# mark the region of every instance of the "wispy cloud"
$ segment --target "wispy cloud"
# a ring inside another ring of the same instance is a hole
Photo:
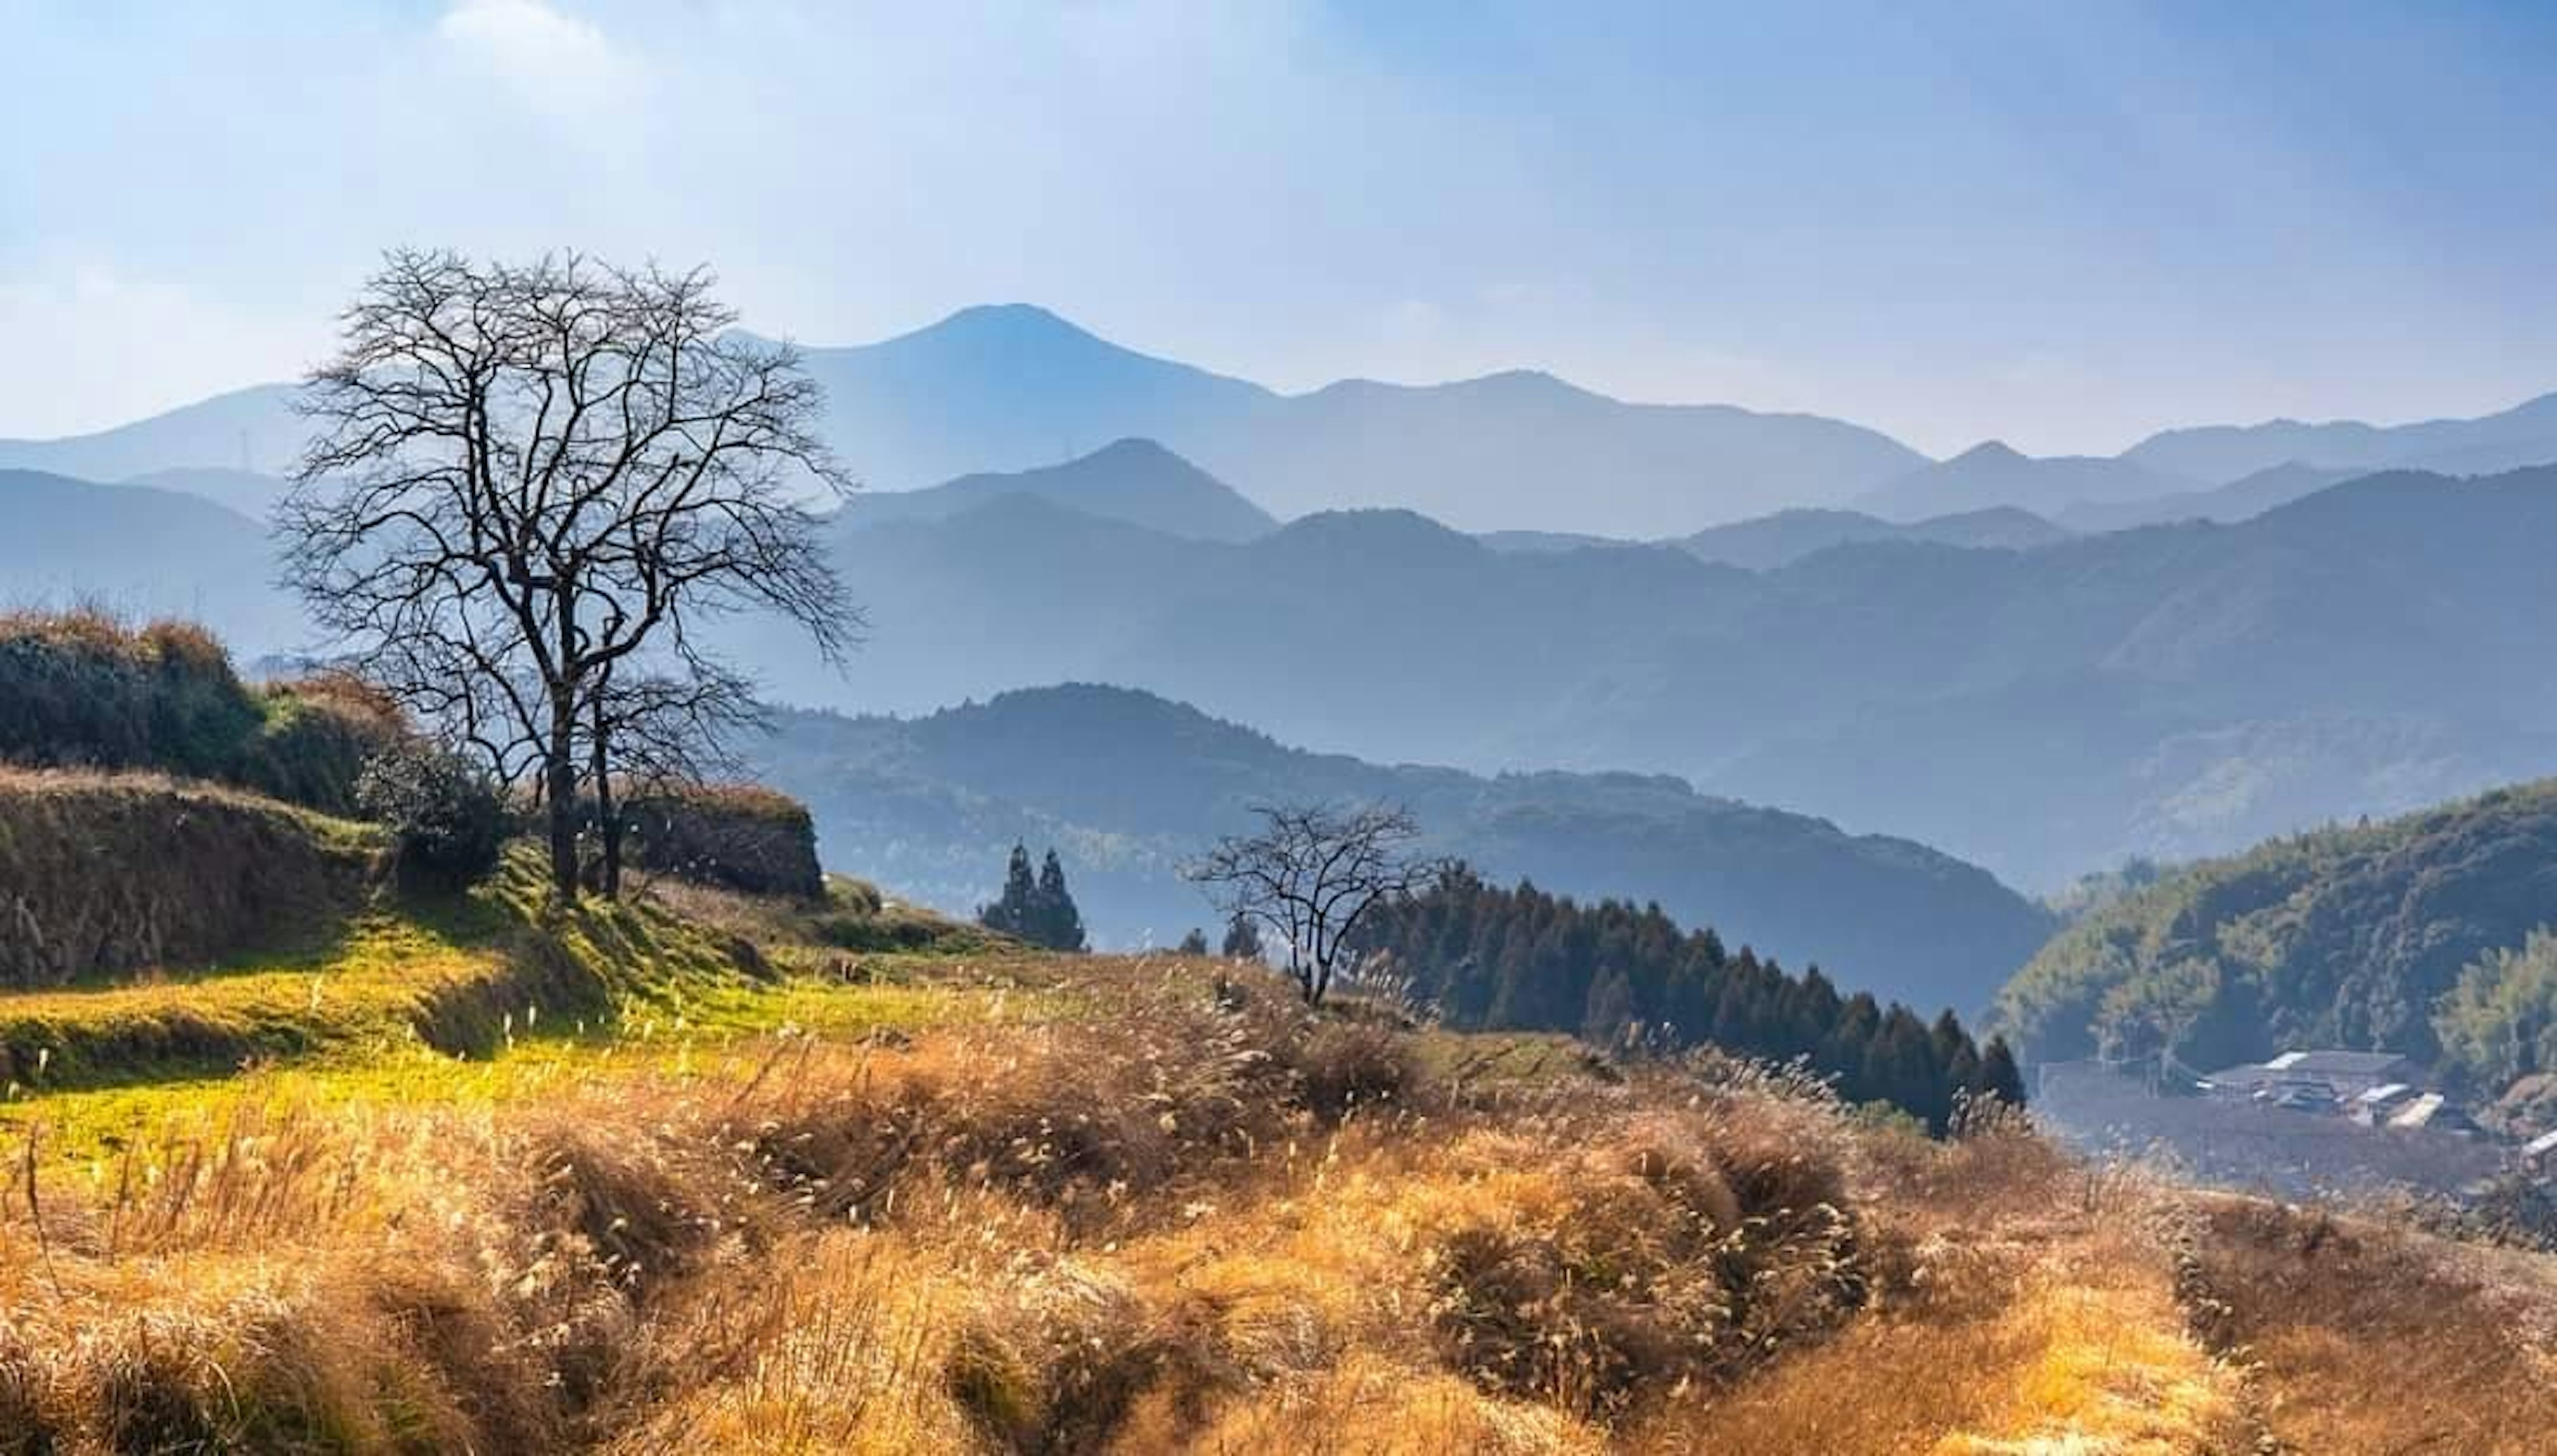
[[[637,57],[613,41],[599,25],[539,0],[458,0],[436,26],[439,39],[500,78],[524,101],[545,109],[584,111],[626,92],[643,77]]]

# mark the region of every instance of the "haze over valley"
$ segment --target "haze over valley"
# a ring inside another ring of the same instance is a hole
[[[1619,404],[1545,375],[1507,375],[1428,388],[1346,385],[1292,397],[1117,346],[1038,309],[972,308],[914,335],[807,355],[827,389],[825,427],[870,478],[827,527],[828,547],[862,592],[870,625],[852,672],[840,675],[748,617],[723,626],[771,698],[805,708],[913,717],[1022,689],[1085,681],[1136,688],[1320,750],[1490,773],[1547,768],[1672,774],[1706,792],[1936,846],[2036,894],[2134,857],[2182,860],[2322,823],[2400,811],[2557,767],[2557,714],[2532,627],[2557,592],[2536,545],[2551,527],[2557,409],[2546,399],[2461,422],[2176,429],[2111,458],[2034,460],[1992,443],[1936,463],[1870,430],[1813,418]],[[135,611],[201,615],[255,654],[295,654],[310,637],[260,568],[263,523],[282,467],[298,425],[284,385],[256,387],[83,438],[0,445],[21,509],[4,588],[17,600],[97,597]]]

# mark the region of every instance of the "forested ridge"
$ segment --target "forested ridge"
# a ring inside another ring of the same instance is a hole
[[[1988,1094],[2020,1106],[2024,1094],[2016,1062],[2002,1037],[1980,1046],[1949,1007],[1931,1023],[1908,1006],[1860,992],[1845,995],[1815,966],[1796,976],[1747,947],[1731,952],[1711,928],[1683,930],[1658,906],[1606,899],[1586,904],[1542,890],[1529,880],[1505,889],[1461,868],[1428,894],[1381,908],[1361,932],[1362,946],[1460,1028],[1570,1030],[1602,1044],[1649,1036],[1680,1044],[1711,1043],[1739,1056],[1806,1063],[1851,1101],[1891,1103],[1941,1130],[1951,1124],[1959,1098]]]
[[[2145,1055],[2163,1048],[2204,1070],[2304,1045],[2388,1049],[2435,1062],[2445,1051],[2436,1018],[2466,1008],[2453,1041],[2472,1046],[2504,1038],[2516,1028],[2487,1025],[2496,1007],[2519,999],[2496,994],[2493,953],[2520,949],[2532,932],[2557,920],[2557,780],[2541,780],[2383,822],[2328,829],[2269,842],[2243,855],[2192,864],[2085,917],[2053,940],[1999,995],[1999,1022],[2036,1058]],[[2456,1005],[2444,1000],[2466,979],[2469,994]]]

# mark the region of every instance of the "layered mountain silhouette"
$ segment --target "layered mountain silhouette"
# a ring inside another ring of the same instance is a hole
[[[874,635],[850,687],[821,675],[776,640],[748,645],[791,701],[911,712],[1066,678],[1138,685],[1307,743],[1373,758],[1428,758],[1483,770],[1518,766],[1628,767],[1682,774],[1706,789],[1935,843],[2020,882],[2046,886],[2132,853],[2186,859],[2336,817],[2396,810],[2557,765],[2557,684],[2541,668],[2541,628],[2557,607],[2543,544],[2557,538],[2557,468],[2474,481],[2407,472],[2349,482],[2234,525],[2196,523],[2067,539],[2022,552],[1895,541],[1839,544],[1772,570],[1744,571],[1656,545],[1507,553],[1409,512],[1320,513],[1242,546],[1190,542],[1018,497],[936,522],[885,525],[846,539],[843,564],[871,606]]]
[[[53,440],[0,440],[0,468],[35,469],[91,480],[117,481],[168,470],[200,468],[244,471],[281,476],[293,470],[309,434],[309,422],[293,412],[291,385],[266,384],[229,392],[104,431]]]
[[[921,490],[860,493],[843,510],[841,524],[854,530],[896,521],[941,520],[1006,496],[1030,496],[1093,515],[1194,540],[1240,542],[1275,530],[1278,522],[1239,492],[1152,441],[1127,438],[1064,463],[1021,471],[976,473]]]
[[[2080,531],[2191,518],[2229,519],[2277,503],[2268,489],[2218,502],[2204,493],[2285,465],[2340,473],[2408,466],[2469,475],[2557,461],[2557,394],[2483,418],[2393,426],[2280,421],[2161,432],[2118,457],[2028,458],[1995,441],[1939,463],[1870,429],[1815,415],[1758,413],[1726,405],[1626,403],[1530,369],[1422,386],[1351,379],[1298,395],[1123,347],[1033,305],[965,308],[934,325],[872,344],[805,349],[807,367],[828,392],[828,432],[854,473],[874,492],[912,492],[978,473],[1015,474],[1060,465],[1126,439],[1154,440],[1280,518],[1331,509],[1386,505],[1410,507],[1510,549],[1539,549],[1581,539],[1663,540],[1789,510],[1848,507],[1904,525],[2000,506],[2021,508]],[[289,474],[305,435],[287,386],[263,384],[109,430],[58,441],[0,440],[0,465],[118,481],[177,469],[227,472],[175,484],[237,507],[274,492],[245,478]]]
[[[1673,543],[1700,559],[1759,571],[1781,567],[1834,546],[1889,541],[1932,543],[1979,548],[2030,549],[2068,539],[2074,532],[2018,507],[1995,506],[1929,518],[1904,524],[1855,511],[1796,509],[1695,533]]]
[[[1649,539],[1793,505],[1833,503],[1924,463],[1924,458],[1876,431],[1817,416],[1762,414],[1727,406],[1623,403],[1533,371],[1414,387],[1354,379],[1296,396],[1132,350],[1103,339],[1042,309],[1018,304],[966,309],[930,327],[874,344],[805,349],[806,368],[827,389],[828,433],[852,472],[874,491],[919,490],[971,473],[1027,471],[1084,456],[1125,437],[1156,440],[1279,515],[1384,503],[1412,506],[1468,529],[1570,529]],[[284,385],[241,391],[98,434],[60,441],[0,441],[0,463],[111,480],[185,466],[288,472],[305,433]]]
[[[2324,467],[2289,462],[2244,475],[2226,485],[2125,501],[2084,502],[2064,508],[2058,515],[2060,523],[2077,532],[2097,532],[2197,520],[2228,523],[2243,520],[2369,471],[2354,467]]]
[[[907,720],[793,714],[756,750],[756,774],[811,804],[825,860],[963,914],[990,896],[1012,842],[1064,846],[1086,922],[1105,945],[1167,944],[1217,914],[1179,874],[1219,835],[1248,829],[1253,803],[1393,801],[1412,809],[1437,851],[1463,856],[1488,876],[1531,877],[1549,890],[1649,901],[1794,965],[1817,961],[1846,986],[1970,1012],[2041,943],[2051,927],[2045,914],[1979,869],[1908,841],[1846,835],[1826,822],[1702,796],[1675,778],[1542,773],[1486,778],[1442,768],[1383,765],[1286,748],[1265,735],[1148,694],[1087,685],[1003,694],[992,702]]]
[[[1552,767],[1668,771],[1716,792],[1935,844],[2028,887],[2050,887],[2130,854],[2189,859],[2333,818],[2395,811],[2557,767],[2557,680],[2545,671],[2544,623],[2557,615],[2545,544],[2557,538],[2557,466],[2473,481],[2407,471],[2348,481],[2231,525],[2197,522],[2076,537],[2018,551],[1902,540],[1844,542],[1751,571],[1656,544],[1504,552],[1412,511],[1320,512],[1243,542],[1190,539],[1014,490],[951,514],[844,529],[833,543],[871,628],[848,677],[808,659],[789,634],[744,617],[723,628],[777,699],[808,706],[915,714],[1004,691],[1077,679],[1141,687],[1323,749],[1488,770]],[[303,644],[299,614],[268,587],[273,568],[255,522],[179,494],[21,473],[8,477],[11,522],[0,600],[102,595],[135,608],[202,615],[251,658]],[[1187,506],[1230,499],[1177,471]]]
[[[2455,473],[2488,473],[2557,461],[2557,393],[2538,397],[2508,410],[2474,419],[2442,419],[2387,428],[2351,420],[2311,424],[2282,419],[2249,426],[2217,426],[2169,430],[2150,437],[2124,453],[2123,459],[2160,472],[2218,484],[2289,463],[2329,468],[2349,467],[2364,473],[2386,467],[2417,467]]]
[[[138,485],[102,485],[40,471],[0,468],[0,608],[92,606],[135,617],[174,615],[199,618],[271,651],[288,648],[306,635],[300,608],[271,586],[276,567],[263,524],[188,493]]]
[[[1858,497],[1858,506],[1891,520],[1909,521],[2004,506],[2051,514],[2073,505],[2139,500],[2190,491],[2197,482],[2163,473],[2132,460],[2095,457],[2027,457],[2001,442],[1990,440],[1947,461],[1922,466]]]
[[[1155,439],[1280,515],[1391,501],[1465,527],[1568,529],[1637,536],[1663,535],[1805,500],[1834,500],[1921,463],[1916,454],[1872,430],[1810,416],[1758,414],[1728,406],[1628,404],[1527,370],[1422,387],[1353,379],[1295,396],[1119,347],[1033,306],[969,308],[930,328],[869,346],[808,349],[808,367],[827,388],[834,430],[855,469],[878,484],[923,484],[971,470],[1029,468],[1125,435]]]

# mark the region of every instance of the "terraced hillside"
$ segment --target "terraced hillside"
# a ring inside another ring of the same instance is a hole
[[[1195,958],[1049,957],[930,919],[841,880],[820,900],[756,899],[658,880],[625,905],[549,906],[526,863],[464,895],[417,895],[368,879],[319,922],[188,960],[0,993],[13,1083],[0,1112],[16,1171],[0,1223],[0,1449],[71,1451],[1928,1451],[2526,1450],[2556,1416],[2557,1281],[2546,1261],[2078,1166],[2008,1118],[1936,1142],[1791,1077],[1700,1056],[1620,1066],[1554,1037],[1453,1035],[1372,1002],[1310,1013],[1258,969]],[[361,859],[366,830],[298,811],[283,820]],[[0,793],[0,821],[44,784]]]

